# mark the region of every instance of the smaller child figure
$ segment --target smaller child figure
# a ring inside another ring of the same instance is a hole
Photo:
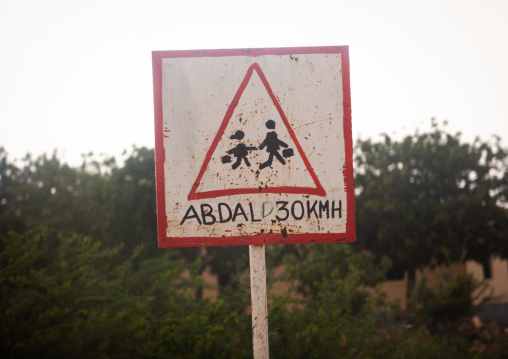
[[[232,155],[237,158],[236,162],[232,166],[233,171],[241,164],[242,158],[246,164],[249,168],[251,165],[247,158],[249,151],[258,149],[255,147],[249,147],[242,143],[239,143],[238,145],[226,152]],[[244,137],[244,132],[239,130],[234,133],[235,134],[229,137],[232,139],[242,140]]]

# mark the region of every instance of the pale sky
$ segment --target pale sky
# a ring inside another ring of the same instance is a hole
[[[82,153],[91,152],[116,155],[133,145],[154,147],[153,93],[151,51],[158,50],[248,48],[349,45],[350,52],[353,139],[375,137],[382,133],[402,135],[413,133],[416,128],[427,131],[432,117],[449,122],[448,128],[450,132],[462,131],[464,140],[472,141],[477,135],[486,140],[493,134],[501,136],[505,147],[508,143],[508,0],[431,0],[279,1],[275,0],[261,1],[158,1],[96,0],[80,1],[0,0],[0,143],[9,153],[9,158],[22,157],[28,152],[37,155],[58,149],[61,156],[72,165],[80,165]]]

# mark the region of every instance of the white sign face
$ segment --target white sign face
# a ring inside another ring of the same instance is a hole
[[[347,241],[354,241],[354,207],[348,54],[346,46],[345,47],[300,48],[153,52],[154,71],[157,190],[159,233],[159,247],[166,247]]]

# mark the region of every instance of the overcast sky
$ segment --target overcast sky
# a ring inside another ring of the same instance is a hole
[[[353,139],[378,136],[381,132],[400,136],[429,128],[430,119],[448,120],[450,132],[462,131],[464,140],[472,141],[477,135],[487,140],[492,134],[500,135],[506,148],[508,141],[508,2],[504,0],[346,1],[254,1],[160,1],[94,0],[80,1],[0,0],[0,143],[12,157],[20,157],[28,152],[37,155],[58,149],[65,161],[79,166],[82,153],[93,151],[115,155],[132,145],[154,147],[152,66],[151,50],[163,50],[350,45]]]

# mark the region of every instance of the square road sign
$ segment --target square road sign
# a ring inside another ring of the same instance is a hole
[[[159,247],[178,247],[355,241],[355,222],[348,48],[344,46],[320,47],[178,51],[153,51],[154,100],[155,112],[157,200]]]

